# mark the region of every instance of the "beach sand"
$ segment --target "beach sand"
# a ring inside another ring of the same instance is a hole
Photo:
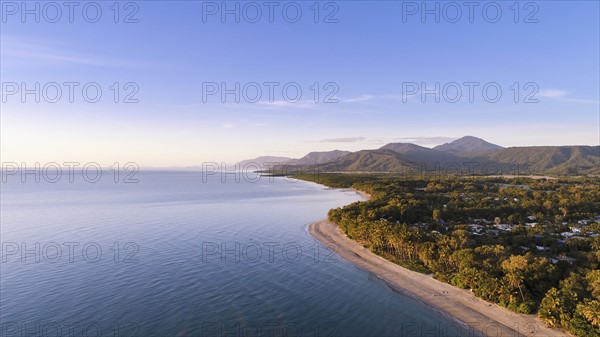
[[[356,241],[350,239],[341,232],[336,224],[327,220],[323,220],[310,225],[309,230],[310,234],[321,242],[335,249],[337,254],[354,265],[377,276],[385,281],[390,287],[396,291],[414,298],[432,308],[463,323],[459,336],[534,336],[539,337],[570,336],[570,334],[546,327],[543,322],[533,315],[518,314],[478,298],[470,291],[457,288],[450,285],[436,280],[431,276],[415,272],[402,267],[371,252]],[[457,327],[448,327],[442,335],[457,336]],[[413,337],[420,337],[424,332],[416,329]]]

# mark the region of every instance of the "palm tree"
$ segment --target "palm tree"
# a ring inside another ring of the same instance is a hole
[[[528,263],[527,259],[523,256],[517,255],[513,255],[507,260],[502,263],[502,268],[507,272],[506,275],[510,285],[518,288],[523,301],[525,303],[525,298],[522,289],[521,285],[522,285],[525,277],[523,272],[528,268]]]
[[[592,301],[587,300],[584,304],[580,304],[577,309],[581,312],[586,319],[593,325],[600,328],[600,301],[596,300],[590,300]]]
[[[548,324],[552,326],[558,326],[560,322],[560,316],[563,311],[564,305],[561,296],[560,291],[555,288],[551,288],[546,294],[540,305],[538,312],[538,316]]]

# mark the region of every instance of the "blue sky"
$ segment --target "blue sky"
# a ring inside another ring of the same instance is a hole
[[[413,3],[420,7],[424,2],[360,1],[319,2],[319,22],[315,24],[315,2],[279,2],[270,23],[265,2],[256,2],[264,11],[256,23],[247,22],[254,17],[253,7],[246,2],[227,1],[228,9],[240,5],[240,22],[231,14],[224,18],[207,12],[215,2],[187,1],[139,1],[128,7],[123,1],[115,24],[114,1],[98,2],[103,13],[95,24],[85,21],[94,17],[93,7],[84,18],[81,9],[89,2],[78,2],[71,23],[65,6],[57,23],[50,23],[55,14],[46,2],[28,1],[29,9],[40,4],[40,23],[31,13],[22,20],[21,11],[3,0],[0,51],[4,102],[1,107],[1,161],[34,162],[94,161],[104,163],[136,161],[140,166],[187,166],[209,161],[236,161],[262,155],[301,156],[312,150],[377,148],[388,142],[414,142],[430,147],[464,135],[474,135],[504,146],[584,144],[597,146],[600,141],[600,10],[598,1],[556,1],[520,2],[517,20],[512,2],[496,2],[503,12],[493,24],[495,7],[480,1],[470,22],[465,2],[454,2],[461,7],[462,17],[453,24],[454,8],[440,1],[440,23],[433,16],[407,15]],[[258,82],[263,93],[255,104],[243,98],[237,104],[232,96],[208,95],[203,103],[203,88],[208,83],[223,83],[232,89],[237,81],[242,86]],[[60,83],[63,94],[57,103],[35,102],[33,96],[7,95],[11,82],[31,88],[36,84]],[[411,82],[450,90],[436,104],[434,95],[408,94]],[[86,102],[81,95],[81,86],[93,82],[99,84],[103,95],[97,103]],[[302,89],[302,97],[295,103],[283,96],[281,88],[291,82]],[[488,102],[494,91],[484,97],[481,90],[489,82],[503,91],[497,103]],[[64,82],[80,82],[70,103]],[[471,103],[464,82],[478,82]],[[264,82],[278,82],[272,102]],[[123,103],[124,96],[137,88],[136,103]],[[136,10],[137,23],[123,23],[126,15]],[[112,84],[120,83],[118,103],[114,103]],[[455,87],[447,83],[457,83],[463,92],[454,104]],[[293,19],[297,6],[303,11],[296,23],[286,22]],[[325,95],[332,93],[337,103],[323,103]],[[315,102],[313,83],[319,83],[319,99]],[[532,12],[537,23],[523,23]],[[529,93],[538,103],[522,102]],[[322,22],[335,10],[334,22]],[[288,3],[288,16],[282,16],[282,7]],[[482,15],[482,8],[487,5],[488,15]],[[431,10],[437,2],[426,3]]]

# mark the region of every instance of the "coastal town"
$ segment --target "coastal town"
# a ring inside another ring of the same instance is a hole
[[[574,177],[558,179],[534,179],[526,177],[431,177],[399,178],[388,175],[354,175],[322,174],[318,176],[298,175],[300,179],[311,180],[332,187],[352,188],[370,195],[370,199],[329,211],[329,221],[338,225],[341,232],[370,251],[400,266],[432,277],[437,280],[468,291],[480,298],[521,314],[535,314],[545,326],[565,330],[578,336],[598,336],[600,332],[600,196],[599,181],[593,177]]]

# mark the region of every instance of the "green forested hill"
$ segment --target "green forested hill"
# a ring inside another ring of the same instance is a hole
[[[498,152],[493,153],[488,157],[492,160],[505,163],[522,163],[527,165],[532,173],[571,174],[600,174],[600,146],[545,146],[543,147],[511,147]]]
[[[512,147],[496,151],[466,155],[452,154],[427,148],[411,147],[404,144],[400,147],[401,153],[393,150],[396,144],[389,144],[384,147],[385,149],[359,151],[343,156],[332,162],[321,166],[317,169],[331,172],[335,171],[344,172],[398,172],[421,171],[432,171],[438,167],[443,169],[447,167],[449,172],[456,172],[456,167],[462,167],[465,173],[471,168],[476,168],[473,173],[482,174],[502,173],[507,174],[538,174],[571,175],[600,174],[600,146],[594,146]],[[502,172],[496,172],[499,167]]]
[[[341,151],[334,151],[326,153],[329,157],[320,155],[318,161],[297,161],[285,164],[278,168],[287,171],[293,170],[331,172],[380,172],[403,173],[449,173],[494,175],[498,174],[519,175],[600,175],[600,146],[536,146],[503,148],[472,136],[467,136],[450,143],[438,146],[432,149],[409,143],[391,143],[374,150],[363,150],[345,154]]]

